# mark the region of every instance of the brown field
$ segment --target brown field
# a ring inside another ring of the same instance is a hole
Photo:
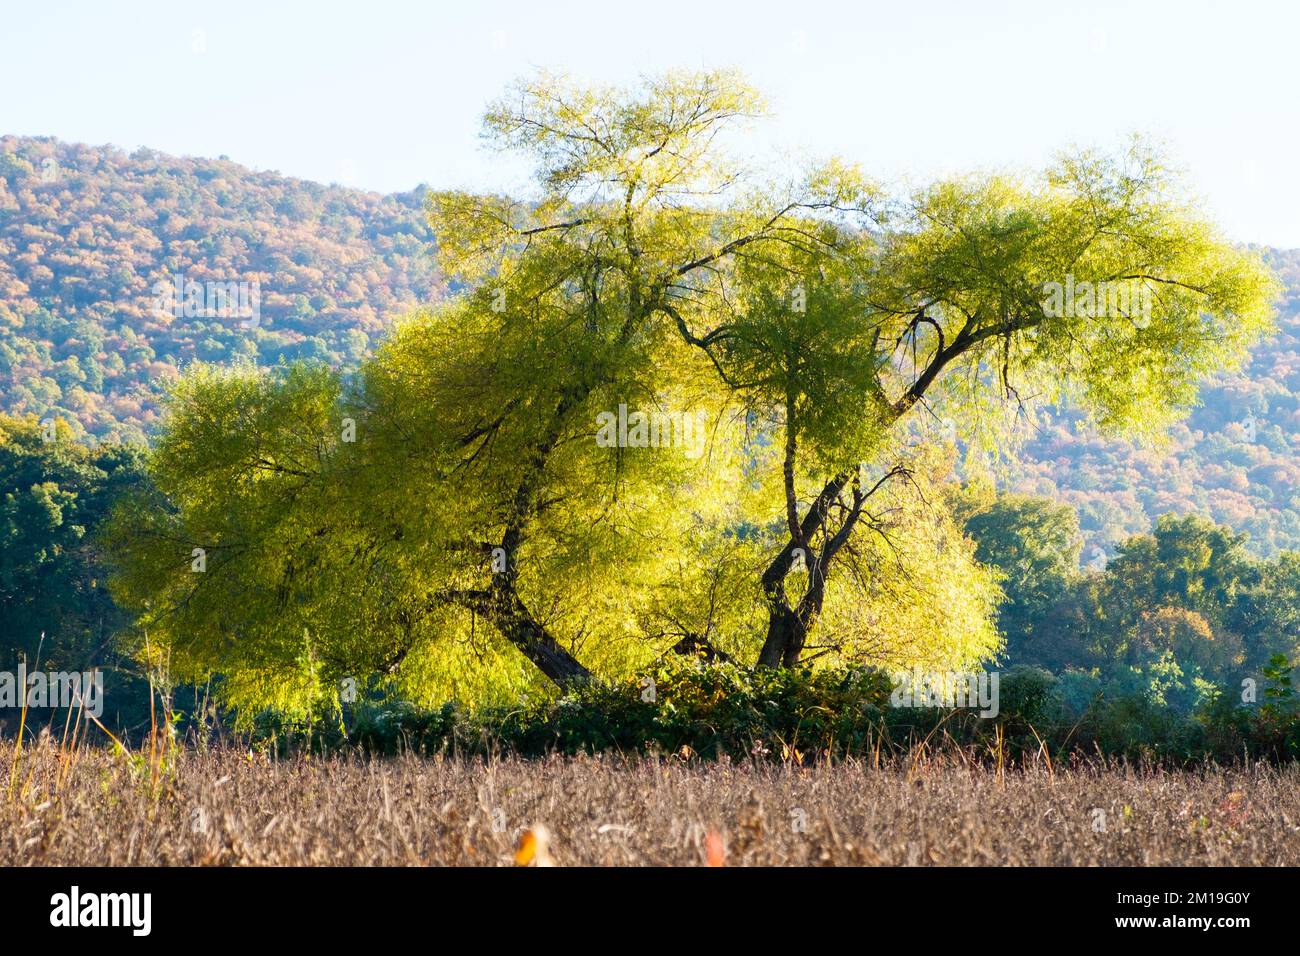
[[[0,865],[513,865],[521,828],[540,824],[549,830],[555,865],[699,865],[724,860],[726,865],[1300,865],[1300,769],[1260,767],[1172,772],[1090,764],[1068,770],[1040,767],[999,773],[941,760],[879,769],[854,763],[812,767],[602,758],[476,761],[407,757],[369,761],[357,757],[272,759],[232,749],[178,752],[165,763],[91,748],[71,752],[44,743],[27,748],[15,763],[11,744],[2,751],[9,787],[0,808]]]

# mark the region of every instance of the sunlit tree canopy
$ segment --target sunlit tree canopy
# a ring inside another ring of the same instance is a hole
[[[1238,361],[1270,324],[1275,284],[1257,258],[1228,244],[1197,214],[1157,155],[1138,142],[1118,155],[1071,154],[1038,176],[970,175],[897,195],[840,159],[774,175],[739,157],[736,135],[763,114],[759,96],[731,72],[666,74],[629,89],[586,88],[546,74],[520,84],[487,110],[483,130],[489,144],[529,156],[537,174],[530,195],[432,194],[428,208],[441,266],[463,289],[451,302],[410,315],[354,376],[303,365],[269,371],[196,369],[177,387],[151,467],[157,493],[122,509],[115,530],[121,598],[142,612],[140,628],[188,674],[223,673],[230,699],[250,705],[314,702],[347,676],[394,682],[412,697],[487,700],[533,687],[626,675],[668,653],[700,653],[773,667],[849,660],[893,667],[967,667],[998,654],[999,574],[982,563],[946,503],[957,441],[972,450],[1013,438],[1005,425],[1067,400],[1083,407],[1098,426],[1148,438],[1188,408],[1206,376]]]

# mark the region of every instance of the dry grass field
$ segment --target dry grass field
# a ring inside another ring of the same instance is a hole
[[[550,833],[549,858],[557,865],[1300,865],[1300,769],[1261,767],[1175,772],[1089,765],[1066,770],[1042,767],[998,773],[943,760],[881,768],[851,763],[817,767],[599,758],[475,761],[452,759],[271,758],[231,749],[177,752],[165,761],[89,748],[69,752],[47,743],[28,747],[15,762],[11,744],[3,753],[10,786],[0,808],[0,865],[515,865],[523,828],[542,826]]]

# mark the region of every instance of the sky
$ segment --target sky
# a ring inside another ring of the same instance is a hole
[[[474,2],[244,2],[61,2],[6,3],[0,22],[0,133],[55,136],[71,141],[231,159],[257,169],[386,192],[429,186],[516,190],[525,169],[484,148],[479,136],[481,111],[514,80],[543,67],[596,83],[626,83],[669,68],[739,67],[767,97],[772,114],[747,141],[756,152],[790,158],[841,156],[859,163],[875,178],[900,185],[973,169],[1033,170],[1072,146],[1118,149],[1134,131],[1160,142],[1208,213],[1237,241],[1300,248],[1300,188],[1294,181],[1300,138],[1300,102],[1295,45],[1300,34],[1300,5],[1288,0],[1078,2],[1066,6],[1040,2],[714,2]]]

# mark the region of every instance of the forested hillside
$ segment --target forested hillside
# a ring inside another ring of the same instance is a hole
[[[133,152],[6,135],[0,141],[0,403],[8,413],[59,416],[97,437],[145,438],[157,419],[159,392],[180,366],[192,360],[277,362],[281,358],[321,359],[334,364],[355,363],[394,313],[441,296],[442,284],[428,255],[431,241],[419,191],[387,196],[256,172],[227,160],[176,158],[144,149]],[[176,315],[157,308],[155,284],[243,283],[257,291],[260,309],[257,325],[218,315]]]
[[[338,366],[356,363],[392,319],[414,304],[439,299],[447,288],[430,253],[432,242],[420,191],[386,196],[250,170],[228,160],[176,158],[144,149],[131,153],[37,138],[0,137],[0,409],[13,415],[58,416],[97,438],[147,439],[157,421],[160,392],[181,366],[194,359],[225,362],[315,358]],[[1081,430],[1076,415],[1062,414],[1025,446],[1003,482],[1012,490],[1055,498],[1078,508],[1084,536],[1083,563],[1105,561],[1124,537],[1148,531],[1159,514],[1196,512],[1250,534],[1249,549],[1266,556],[1300,542],[1300,250],[1270,253],[1270,259],[1288,286],[1276,336],[1258,348],[1248,368],[1207,385],[1202,406],[1172,431],[1169,447],[1146,449]],[[159,314],[154,283],[172,283],[178,276],[188,281],[255,283],[260,297],[260,318],[254,326],[229,317]]]

